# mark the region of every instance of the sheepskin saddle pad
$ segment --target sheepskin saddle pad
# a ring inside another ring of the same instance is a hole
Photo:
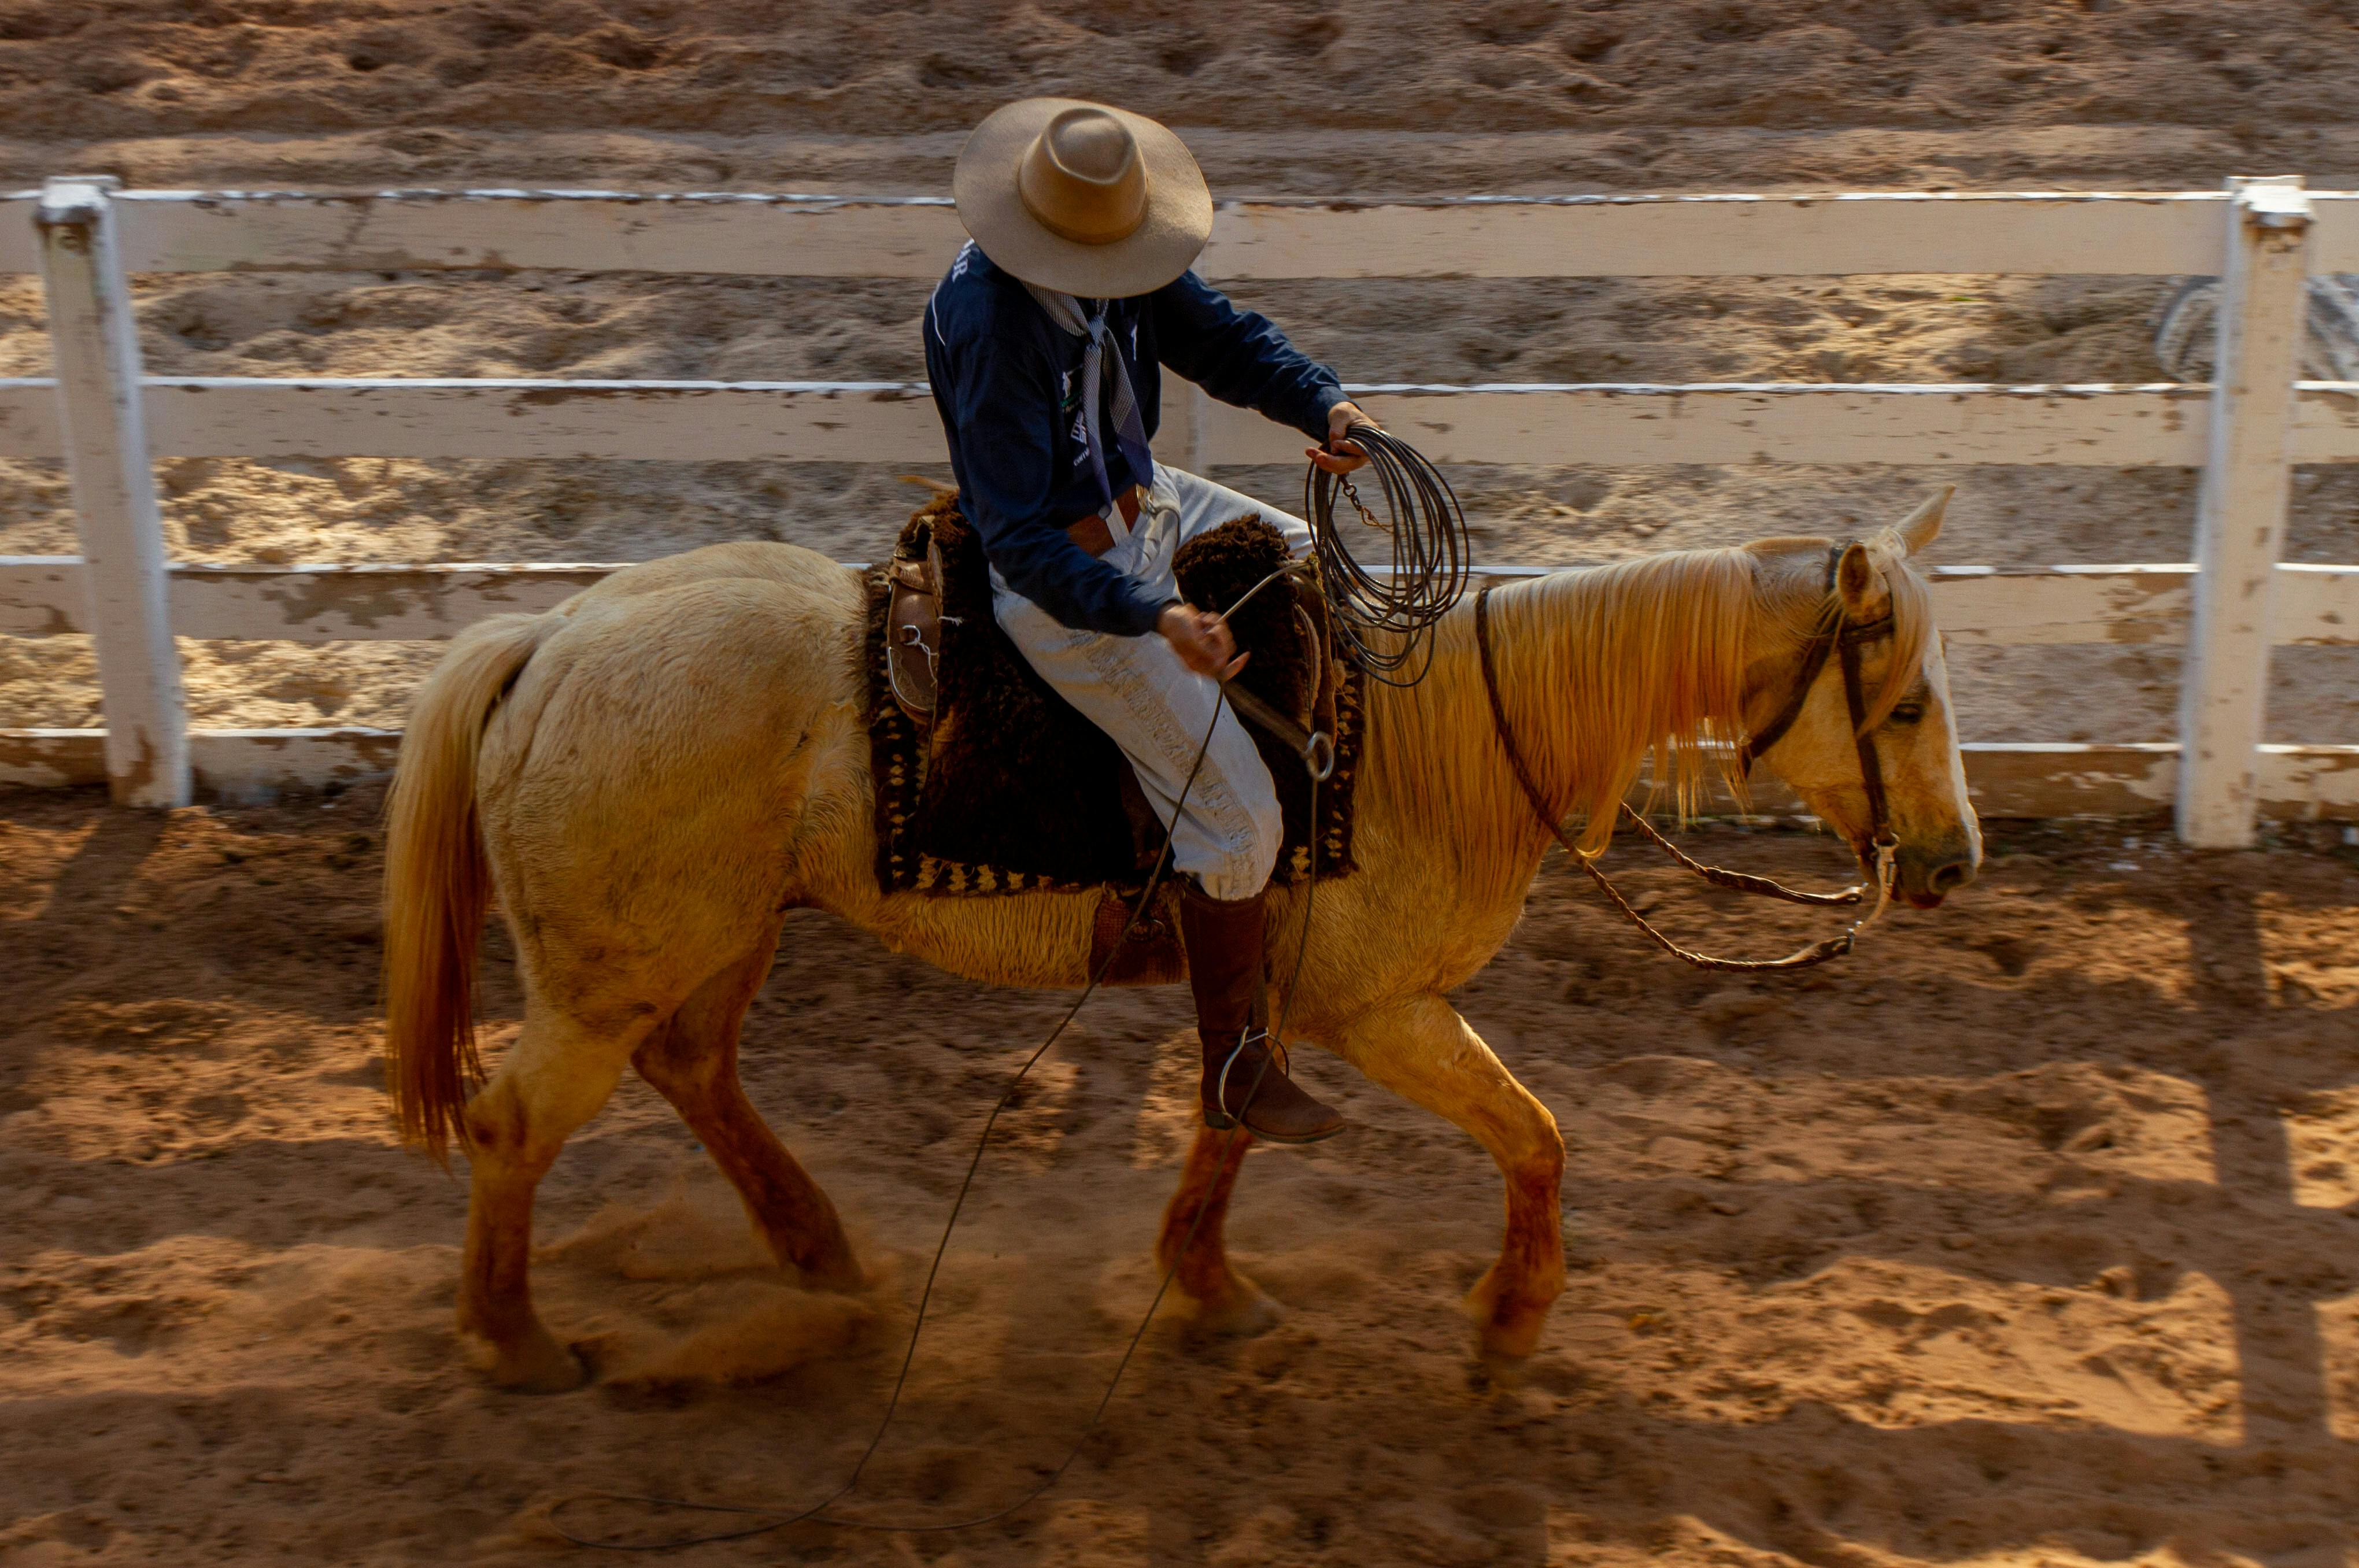
[[[943,562],[937,708],[930,734],[911,721],[892,695],[885,642],[890,567],[870,574],[866,648],[878,881],[886,891],[965,896],[1143,887],[1165,834],[1118,747],[1033,671],[994,618],[990,578],[979,539],[946,495],[916,512],[903,531],[896,558],[923,561],[930,541]],[[1332,654],[1323,599],[1293,575],[1268,586],[1237,615],[1232,629],[1251,658],[1238,682],[1273,708],[1333,737],[1337,762],[1318,790],[1316,823],[1307,768],[1286,746],[1248,723],[1280,793],[1286,836],[1275,879],[1291,884],[1316,869],[1322,879],[1351,872],[1352,789],[1361,750],[1362,673]],[[1174,565],[1188,602],[1215,609],[1232,604],[1288,558],[1282,535],[1255,514],[1220,525],[1180,548]]]

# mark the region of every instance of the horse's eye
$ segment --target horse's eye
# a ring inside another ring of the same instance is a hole
[[[1913,724],[1921,721],[1925,712],[1923,705],[1916,702],[1903,702],[1896,706],[1891,712],[1890,718],[1893,723],[1903,724]]]

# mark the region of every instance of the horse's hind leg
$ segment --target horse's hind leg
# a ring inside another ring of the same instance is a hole
[[[578,1358],[548,1333],[532,1308],[528,1277],[534,1194],[568,1138],[603,1105],[619,1077],[637,1029],[611,1033],[592,1030],[533,999],[522,1032],[493,1081],[466,1107],[472,1191],[460,1288],[459,1327],[487,1341],[494,1352],[493,1379],[502,1386],[531,1392],[559,1392],[579,1386],[587,1374]]]
[[[768,1127],[745,1095],[737,1071],[739,1034],[745,1011],[769,968],[772,948],[766,941],[755,954],[710,979],[639,1047],[632,1061],[643,1076],[672,1104],[738,1192],[752,1220],[778,1260],[799,1270],[810,1282],[832,1289],[855,1289],[864,1281],[832,1203]]]

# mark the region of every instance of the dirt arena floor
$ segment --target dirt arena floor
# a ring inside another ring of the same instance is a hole
[[[1483,1376],[1456,1303],[1495,1250],[1501,1187],[1472,1141],[1319,1059],[1302,1069],[1356,1124],[1331,1145],[1251,1156],[1231,1229],[1236,1251],[1288,1315],[1258,1339],[1205,1339],[1158,1323],[1100,1431],[1048,1499],[1006,1522],[945,1539],[879,1539],[805,1526],[681,1560],[973,1563],[2205,1563],[2343,1564],[2359,1539],[2359,855],[2322,830],[2227,857],[2175,852],[2153,827],[2081,832],[1995,823],[1984,881],[1937,913],[1899,912],[1858,964],[1760,985],[1686,972],[1647,953],[1552,861],[1515,942],[1460,1001],[1468,1018],[1563,1123],[1570,1279],[1541,1351],[1514,1381]],[[819,916],[796,916],[746,1033],[754,1099],[836,1198],[881,1282],[853,1299],[806,1292],[761,1260],[732,1197],[665,1105],[632,1079],[542,1189],[537,1288],[552,1325],[594,1359],[597,1386],[549,1400],[495,1393],[471,1371],[450,1319],[464,1188],[394,1146],[381,1094],[374,1011],[377,793],[261,808],[125,816],[86,793],[0,798],[0,1562],[553,1562],[549,1504],[596,1488],[800,1503],[830,1491],[864,1443],[897,1362],[916,1286],[988,1103],[1063,1005],[1055,995],[976,992]],[[912,1521],[987,1511],[1032,1486],[1071,1444],[1154,1289],[1147,1248],[1191,1126],[1181,993],[1103,996],[1005,1123],[948,1265],[903,1414],[863,1487],[860,1511]],[[1661,920],[1713,946],[1783,951],[1812,924],[1807,911],[1743,911],[1648,868],[1631,879]],[[1740,866],[1842,875],[1825,838],[1717,829],[1704,844]],[[514,976],[498,937],[487,945],[494,1040],[514,1028]]]
[[[2349,1568],[2359,1553],[2359,851],[2331,828],[2284,829],[2250,855],[2183,855],[2157,824],[1994,825],[1984,879],[1938,912],[1898,911],[1858,964],[1778,984],[1695,975],[1647,952],[1552,859],[1514,942],[1459,1003],[1565,1128],[1568,1286],[1539,1354],[1513,1378],[1481,1369],[1457,1301],[1496,1249],[1500,1183],[1471,1140],[1317,1058],[1302,1069],[1355,1123],[1331,1145],[1251,1157],[1230,1234],[1286,1318],[1251,1340],[1155,1324],[1103,1425],[1043,1502],[973,1532],[899,1538],[804,1527],[670,1561],[1016,1565],[1425,1563]],[[797,916],[746,1030],[751,1094],[843,1209],[877,1282],[855,1298],[810,1293],[762,1259],[730,1194],[666,1105],[631,1079],[543,1186],[535,1281],[549,1322],[595,1363],[592,1388],[545,1400],[491,1391],[451,1323],[465,1187],[394,1145],[375,1019],[379,788],[268,805],[128,816],[90,793],[0,793],[0,1565],[582,1562],[548,1527],[555,1501],[605,1488],[799,1506],[832,1491],[874,1431],[931,1248],[988,1104],[1064,1001],[964,985],[816,916]],[[145,186],[341,189],[503,185],[939,193],[970,123],[1024,92],[1101,95],[1176,122],[1223,195],[2216,186],[2227,174],[2302,171],[2315,187],[2359,188],[2359,15],[2346,0],[0,0],[0,181],[98,169]],[[897,1422],[849,1513],[915,1522],[992,1511],[1064,1457],[1156,1287],[1148,1247],[1193,1115],[1180,993],[1103,996],[1035,1078],[984,1162]],[[2169,279],[1912,278],[1263,283],[1235,289],[1353,380],[2155,380],[2150,334]],[[136,278],[145,358],[156,374],[917,378],[921,282],[373,272]],[[889,470],[831,464],[166,459],[158,468],[173,554],[207,561],[634,561],[745,536],[873,557],[911,504]],[[2190,557],[2194,475],[2051,468],[1614,467],[1572,452],[1559,467],[1454,471],[1484,561],[1554,563],[1889,520],[1936,482],[1961,485],[1938,562],[2153,561]],[[2170,648],[1966,649],[1951,660],[1965,733],[1981,740],[2167,739],[2177,690]],[[201,725],[398,724],[432,646],[182,643]],[[0,638],[0,726],[101,723],[87,641]],[[1630,872],[1642,904],[1702,946],[1781,952],[1822,931],[1805,911],[1732,906],[1651,867]],[[2359,743],[2359,664],[2347,650],[2286,649],[2276,662],[2271,739]],[[71,502],[55,464],[0,461],[0,554],[73,552]],[[2288,557],[2359,560],[2359,464],[2297,474]],[[1716,827],[1699,836],[1729,864],[1834,880],[1849,868],[1822,837]],[[0,278],[0,376],[48,369],[38,287]],[[511,1038],[518,1007],[505,936],[487,934],[489,1042]],[[1240,468],[1219,477],[1283,503],[1299,474]],[[592,1527],[662,1533],[708,1521],[588,1513]]]

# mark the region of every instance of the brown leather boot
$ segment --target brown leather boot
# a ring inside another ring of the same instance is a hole
[[[1234,901],[1214,900],[1190,885],[1180,898],[1180,931],[1189,964],[1204,1061],[1201,1094],[1205,1124],[1222,1131],[1242,1123],[1255,1137],[1279,1143],[1307,1145],[1342,1131],[1344,1118],[1293,1083],[1266,1034],[1263,986],[1265,918],[1263,895]]]

